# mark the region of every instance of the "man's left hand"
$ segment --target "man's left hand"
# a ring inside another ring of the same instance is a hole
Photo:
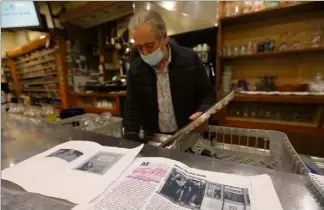
[[[193,121],[194,120],[200,117],[203,113],[204,112],[197,112],[193,114],[188,118]]]

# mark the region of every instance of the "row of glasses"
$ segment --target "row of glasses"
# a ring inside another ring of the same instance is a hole
[[[277,39],[275,40],[271,38],[259,41],[253,41],[251,40],[246,43],[234,46],[225,45],[220,52],[221,56],[233,56],[250,55],[248,54],[267,52],[277,50],[277,51],[296,50],[304,48],[313,48],[320,47],[324,46],[324,25],[317,24],[313,26],[311,30],[306,31],[292,32],[285,32],[281,33]]]
[[[100,115],[96,114],[88,114],[84,116],[83,117],[80,121],[80,129],[85,131],[89,131],[107,124],[110,122],[110,118],[112,115],[112,114],[108,112],[105,112]]]
[[[256,48],[256,43],[252,42],[254,41],[250,41],[246,44],[245,44],[234,46],[224,46],[221,53],[222,56],[231,56],[248,55],[254,53],[254,52]]]
[[[229,116],[235,117],[239,117],[257,119],[264,119],[282,121],[308,122],[312,122],[316,112],[312,111],[317,109],[316,108],[309,110],[305,108],[299,107],[292,109],[288,107],[282,107],[260,106],[241,106],[233,105],[229,107]]]
[[[40,108],[41,107],[30,105],[25,105],[25,107],[23,115],[28,117],[35,118],[42,118],[42,112]]]
[[[25,108],[23,104],[21,103],[10,103],[9,105],[9,109],[8,111],[9,113],[20,114],[24,113]]]

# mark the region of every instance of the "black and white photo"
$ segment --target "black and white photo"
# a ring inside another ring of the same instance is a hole
[[[103,174],[116,163],[120,160],[123,155],[121,154],[112,153],[106,152],[100,152],[98,153],[90,158],[90,159],[83,163],[78,167],[75,169],[102,175]]]
[[[251,209],[249,196],[248,189],[229,186],[221,184],[215,183],[200,179],[196,179],[191,176],[189,176],[183,172],[181,172],[177,169],[173,168],[170,173],[166,179],[165,183],[162,187],[157,193],[161,195],[169,200],[173,203],[189,209],[212,210],[249,210]]]
[[[48,157],[56,157],[64,160],[68,162],[70,162],[74,160],[83,155],[83,153],[77,150],[71,149],[60,149],[56,151],[47,156]]]
[[[201,204],[203,199],[205,189],[206,181],[197,179],[193,179],[187,176],[180,172],[176,169],[172,169],[171,173],[166,180],[165,183],[159,193],[173,202],[179,205],[192,209],[200,209]]]

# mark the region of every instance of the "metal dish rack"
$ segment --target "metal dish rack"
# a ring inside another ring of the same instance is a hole
[[[209,126],[207,132],[200,133],[192,132],[185,135],[168,145],[166,148],[184,151],[190,148],[196,154],[201,154],[204,149],[206,149],[214,153],[216,157],[223,160],[256,166],[287,172],[304,175],[308,174],[308,170],[303,162],[291,144],[286,134],[276,131],[238,128],[215,126]]]
[[[291,144],[286,134],[276,131],[272,131],[252,129],[236,128],[213,126],[208,126],[207,131],[201,133],[196,131],[196,128],[208,122],[209,118],[219,110],[227,105],[234,97],[234,92],[231,92],[224,97],[206,112],[196,120],[180,130],[167,140],[160,145],[161,147],[185,151],[189,149],[196,154],[200,154],[206,149],[215,154],[219,159],[257,166],[298,174],[305,175],[309,172],[305,165]]]

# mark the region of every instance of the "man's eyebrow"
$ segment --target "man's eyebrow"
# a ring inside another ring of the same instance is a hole
[[[153,40],[152,42],[148,42],[143,44],[135,44],[134,47],[144,46],[145,45],[154,44],[155,42]]]

